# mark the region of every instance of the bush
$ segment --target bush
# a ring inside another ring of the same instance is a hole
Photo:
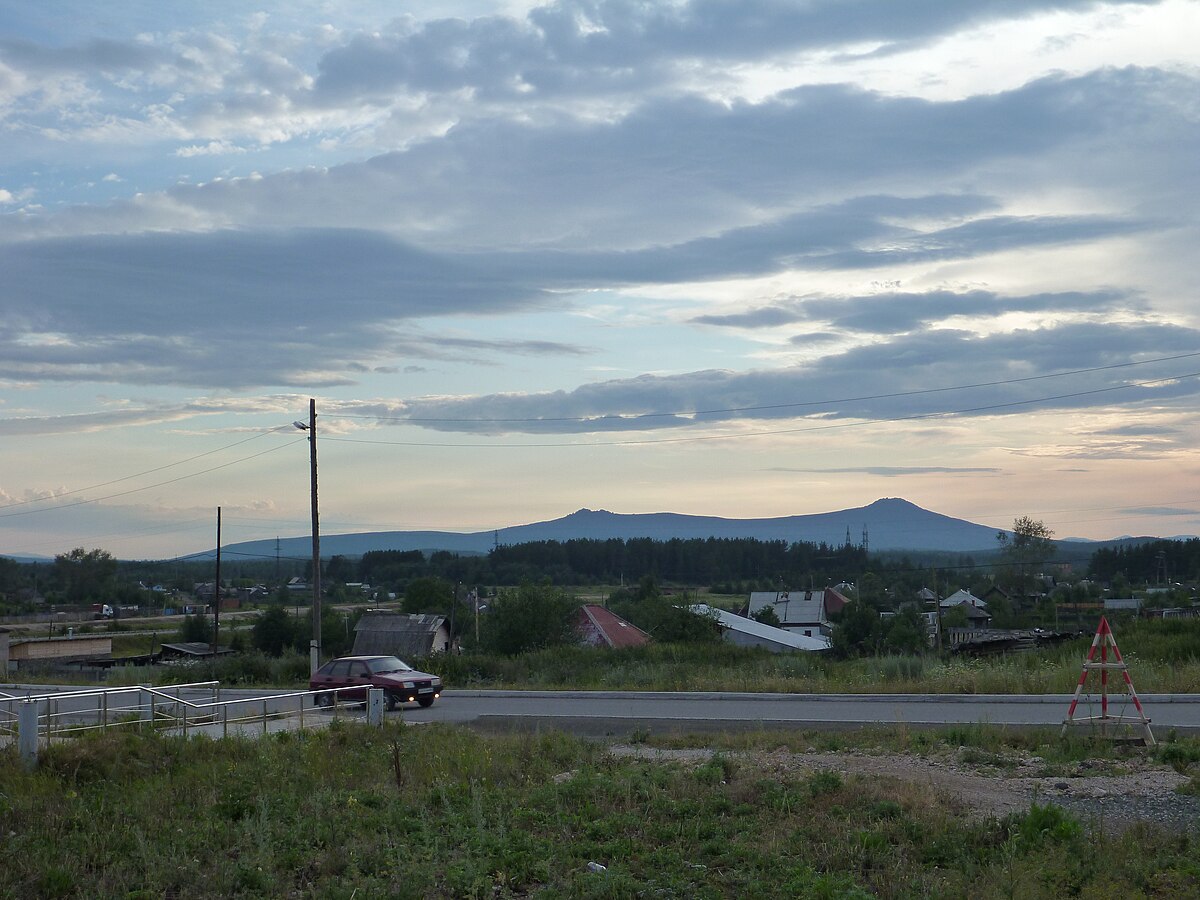
[[[482,645],[491,652],[509,655],[565,644],[574,641],[572,617],[578,605],[575,600],[560,589],[547,584],[536,585],[526,581],[519,588],[500,592],[487,617],[481,639]]]
[[[280,656],[285,649],[293,645],[296,635],[296,622],[282,605],[272,605],[257,619],[252,629],[251,643],[255,649],[274,657]]]

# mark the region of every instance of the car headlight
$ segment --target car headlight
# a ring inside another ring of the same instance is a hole
[[[431,683],[433,687],[438,688],[442,687],[442,680],[439,678],[434,678]]]
[[[403,682],[403,687],[410,690],[414,688],[415,686],[414,682],[410,681]]]

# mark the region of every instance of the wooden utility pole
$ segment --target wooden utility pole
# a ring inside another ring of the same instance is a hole
[[[214,625],[212,647],[213,666],[215,670],[215,661],[219,644],[219,625],[221,578],[221,507],[218,506],[216,524],[216,555],[215,576],[213,597],[214,603],[213,619]]]
[[[318,507],[317,448],[317,435],[315,399],[310,398],[309,421],[310,460],[311,478],[312,579],[313,595],[312,603],[313,637],[310,647],[310,666],[313,673],[320,665],[322,640],[321,629],[321,570],[319,518]]]
[[[939,653],[944,649],[942,608],[937,583],[937,570],[935,566],[932,571],[933,573],[933,589],[936,614],[937,632],[937,648]]]

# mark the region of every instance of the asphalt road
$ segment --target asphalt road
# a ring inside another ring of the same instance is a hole
[[[817,695],[731,693],[448,691],[431,709],[404,709],[406,721],[471,723],[501,727],[561,727],[571,730],[618,734],[645,728],[668,731],[737,729],[767,727],[845,728],[880,724],[910,725],[915,727],[981,723],[1016,726],[1060,726],[1069,708],[1071,695],[931,695],[927,694]],[[1153,695],[1140,698],[1154,728],[1200,731],[1200,695]],[[1124,696],[1110,697],[1109,715],[1137,715]],[[1099,701],[1090,705],[1081,701],[1075,717],[1100,715]]]
[[[932,695],[928,694],[816,695],[691,692],[484,691],[449,690],[428,710],[411,703],[395,714],[410,722],[448,722],[500,729],[557,727],[581,733],[621,735],[647,729],[655,732],[738,729],[765,727],[849,728],[866,725],[889,724],[922,727],[981,723],[1014,726],[1051,726],[1061,724],[1067,713],[1071,695]],[[1182,733],[1200,732],[1200,694],[1179,695],[1144,695],[1141,699],[1157,735],[1173,728]],[[222,700],[270,697],[275,691],[221,689]],[[95,710],[95,699],[82,698],[58,703],[59,712]],[[1110,714],[1134,716],[1136,712],[1121,694],[1110,698]],[[296,710],[297,700],[266,700],[271,711]],[[1099,702],[1079,704],[1076,717],[1100,715]],[[192,690],[182,695],[193,701],[211,701],[211,694]],[[24,695],[28,689],[0,685],[0,693]],[[36,693],[70,690],[62,686],[34,687]],[[136,706],[136,693],[124,701]],[[260,709],[259,701],[244,708]],[[307,715],[322,715],[309,707]]]

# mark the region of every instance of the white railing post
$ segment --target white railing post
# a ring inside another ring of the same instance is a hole
[[[38,729],[38,702],[26,700],[19,706],[19,734],[18,738],[19,754],[26,768],[31,769],[36,767],[37,761],[39,738]]]
[[[383,689],[375,688],[369,688],[367,692],[368,699],[367,708],[367,724],[373,726],[382,726],[384,715],[384,693]]]

